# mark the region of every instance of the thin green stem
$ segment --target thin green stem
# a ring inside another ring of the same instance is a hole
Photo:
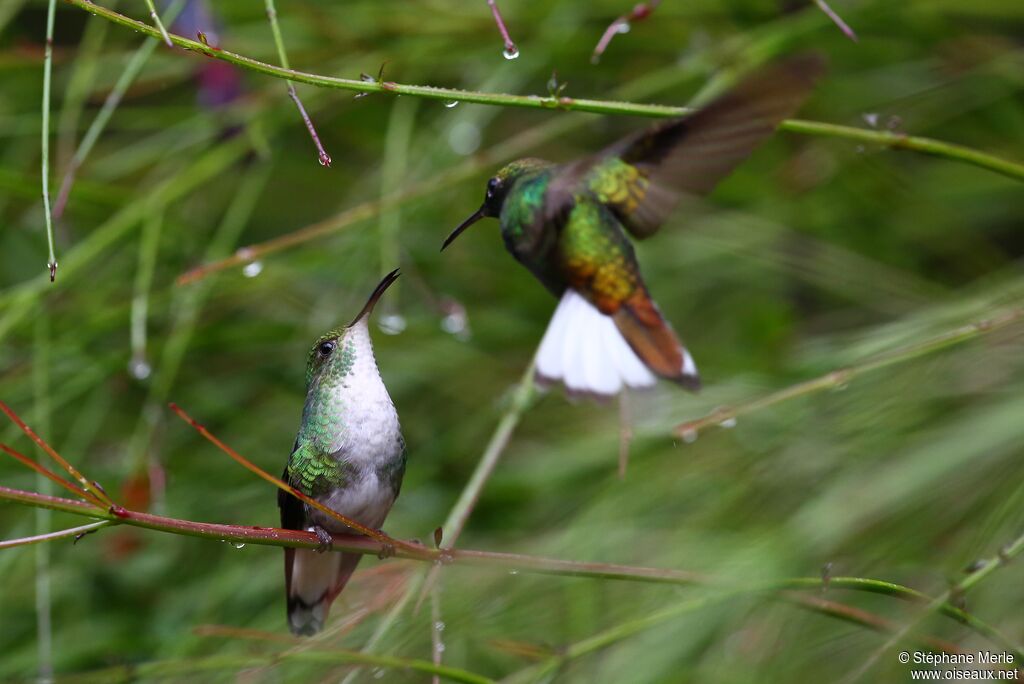
[[[153,0],[145,0],[152,19],[164,41],[167,46],[173,48],[173,43],[158,14],[154,5]]]
[[[58,265],[55,254],[53,223],[50,203],[49,188],[49,148],[50,126],[50,103],[53,41],[56,5],[56,0],[49,0],[48,4],[46,30],[46,41],[44,59],[42,109],[41,154],[41,178],[43,205],[49,255],[47,265],[49,272],[50,283],[54,282]]]
[[[659,118],[679,116],[691,110],[677,107],[562,97],[489,93],[379,81],[354,80],[320,75],[278,67],[241,55],[178,36],[170,36],[173,42],[184,49],[225,61],[255,72],[299,83],[358,92],[403,95],[443,101],[457,101],[500,106],[654,117]],[[1024,165],[958,145],[932,139],[895,133],[798,120],[786,120],[779,128],[799,133],[838,138],[873,144],[884,148],[917,151],[985,168],[1018,180],[1024,180]],[[158,35],[153,27],[94,4],[89,0],[65,0],[70,4],[129,28],[150,35]]]
[[[523,684],[530,682],[542,681],[568,661],[591,653],[675,618],[736,597],[747,593],[742,590],[734,590],[687,600],[637,619],[631,620],[602,631],[590,637],[574,643],[565,648],[562,652],[541,662],[523,669],[503,679],[501,684]]]
[[[86,159],[131,85],[153,53],[158,43],[157,38],[147,38],[134,52],[112,88],[67,165],[53,208],[53,215],[56,220],[63,215],[77,171]],[[165,17],[168,22],[173,21],[184,7],[186,0],[175,0],[166,8]]]
[[[147,360],[147,322],[149,297],[154,273],[163,221],[164,207],[156,205],[151,210],[144,223],[139,249],[138,260],[130,313],[130,345],[131,349],[130,372],[138,380],[146,379],[150,373],[150,366]]]
[[[162,408],[174,383],[193,337],[198,319],[210,291],[209,283],[202,283],[196,287],[186,289],[176,288],[172,291],[170,308],[174,317],[170,329],[164,337],[159,362],[155,365],[144,408],[141,412],[131,441],[132,467],[136,474],[142,474],[149,466],[154,453],[150,446],[154,429],[163,418]],[[203,256],[205,260],[218,258],[230,252],[250,218],[270,176],[272,165],[265,161],[260,161],[249,167],[245,172],[237,188],[233,191],[231,201],[209,241]]]
[[[464,529],[466,522],[510,440],[511,436],[529,405],[533,396],[535,363],[531,363],[513,390],[509,405],[501,419],[472,475],[445,521],[443,525],[444,537],[440,547],[448,549],[452,548]]]
[[[108,32],[114,27],[108,22],[93,19],[87,22],[77,47],[74,60],[62,100],[57,126],[58,141],[55,167],[65,168],[74,153],[75,140],[81,115],[85,107],[101,61],[99,55]],[[55,200],[52,208],[53,220],[59,220],[59,201]]]
[[[297,93],[291,80],[287,80],[287,86],[288,94],[295,104],[317,150],[319,162],[323,166],[329,167],[332,161],[330,156],[325,150],[320,140],[314,125]],[[281,64],[285,70],[290,70],[290,66],[279,25],[274,0],[265,0],[266,11]]]
[[[925,619],[934,612],[945,612],[944,607],[961,602],[967,591],[991,575],[999,568],[1004,566],[1024,551],[1024,533],[999,550],[997,554],[983,561],[969,575],[929,602],[922,611],[898,630],[866,659],[860,667],[842,681],[852,684],[865,676],[882,657],[886,653],[903,640]],[[1015,653],[1017,663],[1024,659],[1024,655],[1019,648],[1012,648]]]
[[[413,576],[408,583],[404,592],[398,600],[384,616],[379,623],[371,636],[360,651],[364,653],[372,653],[384,637],[388,634],[395,623],[408,606],[424,582],[427,574],[422,571]],[[360,674],[357,668],[346,675],[340,684],[349,684]]]
[[[147,198],[130,203],[90,232],[89,236],[64,257],[62,272],[64,278],[69,278],[83,271],[109,247],[128,234],[145,216],[152,202],[172,203],[219,174],[251,150],[250,141],[241,135],[210,148],[191,161],[181,172],[161,182],[155,187],[146,190]],[[47,279],[43,277],[27,281],[0,293],[0,340],[31,311]],[[268,117],[264,119],[264,126],[276,126],[279,122],[277,117]]]
[[[49,546],[41,545],[35,549],[35,600],[38,665],[38,675],[41,682],[53,681],[52,578]],[[34,421],[44,431],[49,431],[51,422],[50,385],[50,356],[51,338],[49,309],[43,301],[35,321],[35,343],[32,372],[34,400]],[[51,511],[39,508],[35,510],[36,536],[41,535],[51,528]],[[51,477],[56,475],[41,466],[37,471],[36,486],[40,492],[47,493],[51,492]]]
[[[736,589],[684,601],[641,618],[627,621],[572,644],[545,660],[525,668],[501,680],[503,684],[524,684],[528,682],[541,681],[571,660],[585,656],[683,615],[720,603],[750,594],[751,590]],[[890,632],[895,629],[892,622],[864,610],[811,595],[782,592],[776,597],[805,609],[849,622],[881,632]],[[923,637],[920,641],[922,646],[931,650],[952,653],[962,652],[959,647],[949,642],[931,637]]]
[[[825,585],[820,578],[792,578],[753,583],[743,587],[725,586],[712,577],[687,571],[603,563],[576,561],[512,553],[459,549],[439,550],[413,544],[395,546],[395,557],[434,564],[459,565],[497,568],[503,571],[515,570],[527,573],[646,583],[688,586],[698,584],[735,593],[769,593],[793,589],[821,591]],[[89,503],[0,486],[0,499],[23,505],[46,508],[75,515],[174,534],[239,544],[315,549],[321,545],[317,536],[310,532],[263,527],[230,525],[190,521],[119,508],[102,508]],[[828,580],[829,591],[840,589],[887,595],[914,603],[935,604],[937,600],[908,587],[880,580],[852,577],[835,577]],[[1024,651],[994,628],[947,601],[938,605],[939,612],[1002,644],[1023,659]],[[332,551],[379,555],[386,545],[364,536],[334,535]],[[1024,537],[1003,549],[997,557],[987,563],[1004,564],[1024,551]],[[398,603],[405,607],[422,583],[414,579]],[[993,571],[993,567],[984,570],[978,579],[962,583],[968,588]]]
[[[878,355],[858,364],[831,372],[813,379],[796,384],[763,397],[732,407],[720,407],[700,418],[679,424],[672,430],[676,436],[686,439],[692,439],[702,430],[713,425],[729,424],[739,416],[755,412],[789,400],[824,390],[842,387],[858,376],[909,360],[980,337],[1024,319],[1024,308],[1014,308],[993,317],[964,325],[924,341]]]
[[[484,487],[491,477],[521,418],[529,406],[533,396],[535,367],[535,360],[528,367],[512,393],[509,405],[498,424],[474,471],[442,526],[442,540],[439,548],[448,550],[452,549],[463,531],[470,515],[480,497]],[[424,598],[433,588],[438,579],[442,566],[438,565],[430,570],[417,603],[417,609]]]
[[[0,541],[0,549],[3,549],[40,543],[70,537],[75,537],[89,533],[99,528],[113,524],[112,521],[106,521],[104,520],[58,531],[34,535],[35,536]]]
[[[429,180],[410,185],[376,200],[365,202],[334,216],[281,236],[263,242],[242,247],[232,256],[199,266],[180,275],[175,283],[180,286],[198,281],[214,273],[339,232],[388,210],[429,195],[471,178],[484,169],[506,161],[580,126],[587,120],[583,116],[554,118],[541,125],[518,134],[475,155],[461,164],[434,176]],[[622,92],[657,92],[667,86],[666,79],[670,75],[667,69],[655,73],[649,80],[623,87]]]

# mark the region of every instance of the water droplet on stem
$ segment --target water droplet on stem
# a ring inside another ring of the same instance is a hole
[[[511,46],[506,46],[502,53],[503,57],[507,60],[514,60],[518,58],[520,54],[519,49],[514,45],[509,45]]]
[[[248,278],[255,278],[263,271],[263,265],[261,261],[253,261],[243,266],[243,275]]]

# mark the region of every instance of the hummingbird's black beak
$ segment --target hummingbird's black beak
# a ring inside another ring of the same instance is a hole
[[[456,228],[452,232],[445,240],[441,247],[441,251],[448,247],[459,235],[472,225],[481,219],[486,217],[486,205],[482,205],[480,208],[465,220]]]
[[[398,268],[389,273],[382,279],[368,299],[363,308],[347,327],[352,327],[366,316],[369,316],[377,302],[383,294],[398,278],[400,274]]]

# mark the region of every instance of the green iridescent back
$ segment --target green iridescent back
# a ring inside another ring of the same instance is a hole
[[[311,350],[306,374],[307,396],[295,448],[288,461],[288,475],[294,485],[311,495],[343,485],[346,479],[345,464],[334,457],[334,445],[342,441],[347,427],[345,421],[345,394],[338,391],[350,375],[356,359],[356,349],[352,340],[346,338],[346,328],[341,328],[330,332],[318,339]],[[326,358],[319,352],[321,345],[332,340],[337,342],[338,348]]]

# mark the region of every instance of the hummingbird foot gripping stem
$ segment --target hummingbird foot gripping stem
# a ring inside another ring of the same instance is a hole
[[[311,530],[317,537],[320,545],[314,550],[318,553],[324,553],[332,549],[333,545],[333,537],[331,533],[321,526],[316,525],[311,528]]]
[[[378,553],[378,559],[382,560],[396,556],[396,549],[393,543],[387,542],[382,542],[381,547]],[[383,530],[376,530],[382,534],[385,534]]]

